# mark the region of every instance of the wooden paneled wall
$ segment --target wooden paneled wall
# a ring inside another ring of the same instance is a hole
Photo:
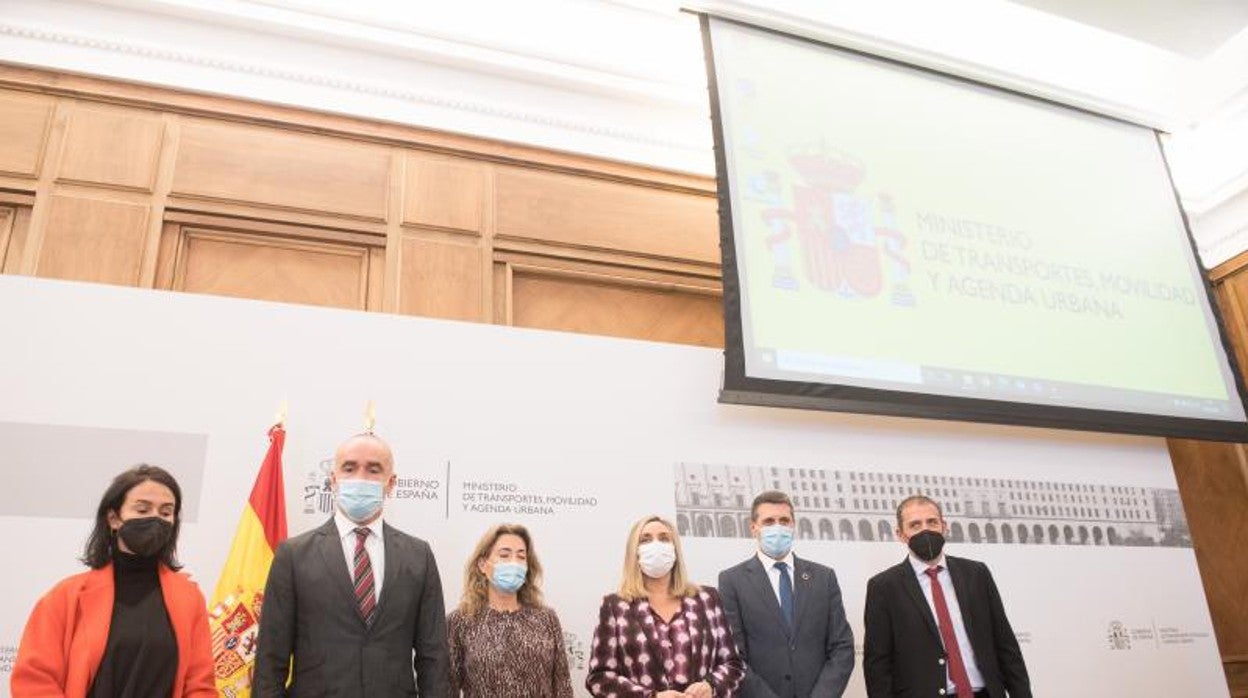
[[[1248,449],[1245,445],[1171,439],[1168,445],[1192,537],[1232,697],[1248,696],[1248,553],[1244,545],[1248,542]],[[1241,372],[1248,384],[1248,353],[1248,252],[1215,268],[1210,275],[1215,285],[1215,296]]]
[[[0,65],[0,270],[18,274],[716,346],[723,344],[714,184],[703,178],[407,127]]]
[[[402,126],[0,65],[0,272],[714,346],[723,342],[714,187],[712,180]],[[1248,538],[1248,454],[1242,446],[1175,440],[1170,447],[1230,685],[1236,696],[1248,696],[1248,561],[1241,546]],[[1248,256],[1217,269],[1219,296],[1242,366],[1248,365]]]

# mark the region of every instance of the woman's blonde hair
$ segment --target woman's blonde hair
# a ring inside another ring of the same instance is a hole
[[[640,567],[637,550],[639,546],[642,529],[651,522],[660,522],[670,531],[676,554],[676,560],[671,573],[669,589],[672,595],[678,597],[689,597],[697,595],[699,589],[697,585],[688,581],[683,561],[683,554],[677,529],[670,521],[656,515],[651,515],[638,520],[631,528],[626,545],[619,594],[624,600],[631,601],[649,597],[645,585],[645,579]]]
[[[527,573],[524,583],[517,592],[518,600],[522,606],[538,608],[544,604],[541,590],[542,568],[527,528],[518,524],[500,524],[489,529],[478,542],[465,566],[463,591],[459,605],[460,611],[466,615],[473,615],[485,609],[488,604],[488,592],[490,581],[480,569],[479,563],[488,559],[498,539],[504,535],[514,535],[522,539],[526,548]]]

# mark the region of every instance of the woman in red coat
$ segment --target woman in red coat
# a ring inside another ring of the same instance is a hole
[[[181,490],[172,476],[162,468],[143,464],[119,474],[102,496],[83,560],[92,570],[64,579],[38,601],[27,623],[10,679],[13,698],[53,696],[72,698],[207,698],[216,696],[210,635],[204,598],[197,585],[177,570],[176,545],[180,526]]]

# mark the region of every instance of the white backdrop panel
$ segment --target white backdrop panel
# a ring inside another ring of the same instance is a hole
[[[187,498],[198,503],[198,519],[184,526],[180,549],[187,568],[210,594],[267,443],[264,435],[281,400],[290,400],[285,471],[292,534],[324,520],[323,472],[338,440],[361,429],[365,401],[377,401],[377,431],[394,445],[400,485],[386,520],[433,543],[449,605],[458,600],[464,557],[485,527],[514,520],[530,526],[547,572],[545,590],[565,625],[578,695],[599,599],[616,585],[627,526],[643,514],[698,517],[689,472],[761,476],[794,468],[821,479],[901,476],[1133,489],[1148,511],[1159,511],[1176,488],[1163,440],[717,405],[721,352],[709,349],[13,277],[0,277],[0,309],[9,330],[0,346],[0,422],[11,423],[0,436],[59,425],[70,435],[105,429],[207,438],[200,485],[188,484]],[[969,524],[1001,526],[1003,519],[949,516],[967,527],[967,542],[950,544],[951,552],[983,560],[993,568],[1040,695],[1227,695],[1195,559],[1183,540],[1154,547],[969,543]],[[97,502],[106,478],[131,464],[110,461],[76,466],[71,476],[27,446],[19,463],[1,442],[7,473],[21,472],[27,489],[50,502],[45,515],[0,503],[0,519],[10,543],[23,552],[21,575],[5,575],[0,600],[0,696],[7,696],[9,669],[30,607],[58,578],[74,572],[92,511],[66,512],[51,504],[69,495]],[[852,540],[800,540],[796,552],[836,568],[856,637],[859,641],[866,578],[904,556],[897,542]],[[749,540],[706,531],[685,540],[693,578],[713,585],[719,570],[751,554]],[[845,519],[877,530],[887,507],[819,502],[798,509],[812,521]],[[966,496],[1005,502],[1015,490],[985,485]],[[1055,524],[1109,528],[1104,522],[1074,516]],[[1120,526],[1122,535],[1146,536],[1159,528]],[[848,696],[865,695],[858,666]],[[728,500],[720,513],[740,516]]]

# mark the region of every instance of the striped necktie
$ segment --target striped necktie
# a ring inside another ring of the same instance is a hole
[[[354,558],[353,586],[359,613],[366,626],[371,626],[376,616],[376,605],[375,582],[370,558],[365,546],[365,542],[369,534],[369,529],[361,527],[354,530],[357,537]]]

